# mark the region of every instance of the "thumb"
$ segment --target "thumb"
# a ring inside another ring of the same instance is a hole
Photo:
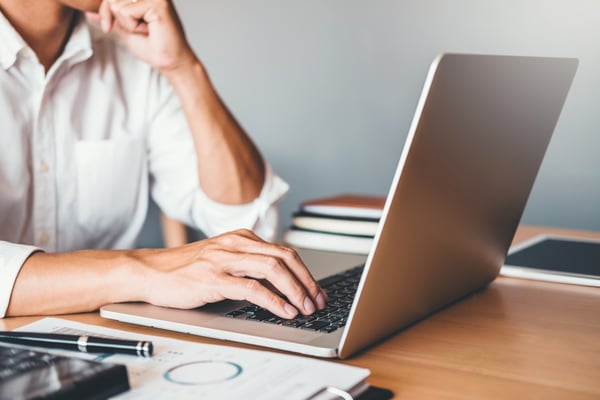
[[[99,14],[100,13],[89,12],[85,12],[85,16],[87,20],[95,25],[100,25],[101,23],[101,18]]]

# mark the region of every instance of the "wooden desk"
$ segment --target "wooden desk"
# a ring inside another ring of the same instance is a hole
[[[487,288],[440,312],[348,360],[338,361],[371,369],[370,383],[393,390],[398,399],[589,399],[600,399],[600,290],[596,288],[513,279],[500,277]],[[65,316],[65,318],[108,327],[199,342],[223,344],[219,341],[121,323],[100,318],[97,313]],[[540,233],[552,233],[600,238],[600,233],[524,226],[519,228],[514,244]],[[0,327],[9,330],[33,321],[38,317],[0,319]]]

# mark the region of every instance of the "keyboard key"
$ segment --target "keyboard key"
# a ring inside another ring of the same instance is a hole
[[[325,327],[330,325],[330,321],[322,321],[318,320],[307,324],[301,327],[303,329],[317,331]]]
[[[247,313],[241,310],[235,310],[228,313],[224,315],[231,318],[235,318],[237,316],[242,315]]]
[[[291,327],[299,327],[305,324],[306,322],[299,321],[293,320],[289,320],[285,321],[281,324],[282,326]]]
[[[328,325],[330,326],[326,326],[320,329],[319,332],[326,333],[330,333],[338,329],[340,329],[336,326]]]

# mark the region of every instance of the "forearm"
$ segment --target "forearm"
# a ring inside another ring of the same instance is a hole
[[[181,246],[188,243],[188,237],[187,233],[186,226],[180,222],[172,219],[161,213],[160,221],[163,237],[164,247],[170,248],[174,247]]]
[[[263,160],[257,148],[225,106],[214,89],[206,72],[201,63],[195,60],[180,67],[177,71],[163,72],[172,85],[179,98],[186,116],[193,136],[198,162],[198,174],[201,187],[208,196],[215,201],[227,204],[241,204],[249,202],[258,196],[263,185],[265,177],[265,168]]]
[[[46,315],[93,311],[107,303],[133,301],[141,301],[160,306],[187,309],[195,308],[226,299],[246,300],[266,308],[283,318],[294,318],[299,311],[308,314],[325,307],[326,296],[294,250],[264,241],[248,230],[239,230],[212,238],[169,249],[142,249],[126,251],[101,251],[93,250],[56,254],[34,253],[24,263],[16,280],[7,311],[7,316]]]
[[[105,304],[113,302],[145,300],[144,285],[144,268],[129,251],[77,251],[79,252],[50,254],[40,252],[32,254],[22,267],[14,286],[6,316],[29,315],[45,315],[92,311]]]

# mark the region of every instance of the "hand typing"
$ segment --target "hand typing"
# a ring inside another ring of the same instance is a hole
[[[311,314],[318,309],[323,309],[325,305],[326,295],[313,278],[295,251],[289,248],[265,242],[250,231],[246,230],[239,230],[172,249],[148,250],[137,250],[133,252],[134,256],[145,267],[146,273],[143,281],[146,288],[145,301],[157,305],[181,308],[193,308],[226,299],[246,300],[265,308],[283,318],[294,318],[298,312],[305,314]]]

